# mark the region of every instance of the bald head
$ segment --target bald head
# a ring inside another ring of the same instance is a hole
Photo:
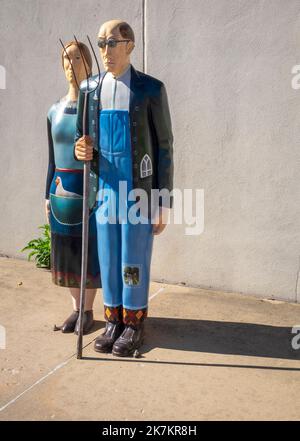
[[[135,38],[134,33],[131,27],[128,23],[123,20],[119,19],[114,19],[106,22],[101,25],[98,36],[103,35],[109,33],[114,33],[114,31],[119,31],[119,32],[122,37],[122,38],[131,40],[134,44]]]
[[[109,72],[116,76],[120,75],[127,67],[130,62],[130,55],[135,45],[134,42],[135,38],[134,33],[130,25],[123,20],[117,19],[106,21],[101,26],[98,35],[98,41],[104,41],[113,40],[116,42],[115,46],[108,46],[107,43],[104,47],[100,47],[100,52],[105,69]]]

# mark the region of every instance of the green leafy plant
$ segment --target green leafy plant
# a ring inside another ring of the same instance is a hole
[[[22,252],[32,250],[28,256],[29,262],[33,256],[37,267],[42,268],[50,269],[50,253],[51,251],[50,228],[49,224],[45,224],[37,228],[44,230],[42,237],[37,238],[30,241],[21,251]]]

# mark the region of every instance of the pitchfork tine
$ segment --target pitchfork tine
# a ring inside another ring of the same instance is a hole
[[[72,71],[75,79],[76,84],[79,90],[79,85],[77,79],[72,63],[65,47],[61,39],[59,39],[59,40],[68,59],[71,66]]]

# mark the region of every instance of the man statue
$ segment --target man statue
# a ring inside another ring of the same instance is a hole
[[[150,76],[135,70],[130,61],[130,55],[135,45],[134,33],[129,24],[121,20],[110,20],[101,26],[98,36],[98,44],[105,70],[98,79],[97,75],[90,79],[90,88],[99,83],[95,93],[89,94],[87,117],[88,136],[83,136],[82,126],[84,91],[87,86],[86,80],[81,84],[78,108],[77,133],[75,147],[75,155],[78,160],[91,161],[91,172],[90,176],[91,196],[90,208],[96,209],[98,251],[103,291],[104,313],[106,324],[105,332],[96,338],[94,348],[100,352],[111,352],[118,356],[130,356],[143,343],[144,331],[144,321],[147,316],[153,236],[161,233],[166,226],[169,208],[172,208],[172,197],[151,198],[153,190],[159,192],[160,197],[164,192],[171,192],[173,184],[173,137],[166,90],[162,82]],[[139,222],[133,222],[128,215],[134,204],[138,205],[141,199]],[[126,184],[125,192],[120,190],[120,183]],[[107,221],[106,212],[115,214]]]

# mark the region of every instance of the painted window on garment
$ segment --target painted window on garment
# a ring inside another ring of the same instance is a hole
[[[145,154],[141,162],[140,167],[140,172],[141,178],[144,178],[148,176],[151,176],[153,172],[152,168],[152,164],[151,159],[148,154]]]

